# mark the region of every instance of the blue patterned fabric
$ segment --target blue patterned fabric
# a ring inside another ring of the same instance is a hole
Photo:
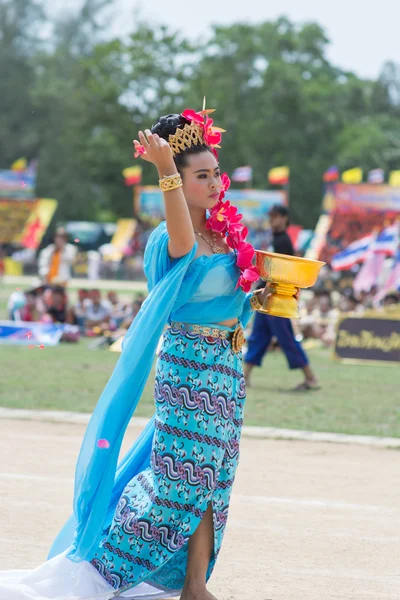
[[[189,540],[210,504],[213,510],[214,536],[214,553],[207,572],[210,576],[221,546],[228,514],[229,501],[239,457],[239,445],[245,398],[245,387],[241,363],[241,354],[232,351],[229,341],[206,337],[169,328],[164,335],[156,367],[155,390],[155,433],[151,450],[150,465],[128,483],[122,493],[111,524],[104,536],[92,562],[101,575],[116,589],[133,586],[143,581],[163,591],[179,593],[184,584]]]
[[[245,326],[251,314],[249,296],[235,286],[240,273],[235,264],[235,254],[196,257],[197,242],[189,254],[179,259],[171,259],[168,254],[168,233],[164,221],[153,231],[147,244],[144,259],[144,269],[148,281],[149,295],[125,336],[122,353],[113,373],[102,394],[94,411],[85,434],[76,467],[73,509],[73,515],[65,525],[50,548],[49,558],[67,550],[67,557],[74,561],[91,560],[97,551],[104,529],[109,527],[114,517],[117,504],[126,485],[149,465],[151,449],[155,432],[155,418],[151,419],[147,427],[117,467],[118,456],[126,429],[138,403],[152,367],[158,342],[167,323],[178,316],[192,323],[216,323],[232,318],[238,318]],[[105,449],[98,446],[100,438],[109,441],[109,448]]]

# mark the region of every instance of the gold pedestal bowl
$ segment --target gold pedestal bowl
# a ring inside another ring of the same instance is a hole
[[[297,288],[303,289],[311,287],[316,283],[321,267],[325,264],[324,262],[270,252],[256,250],[256,265],[262,279],[268,283],[272,293],[267,298],[260,312],[275,316],[290,318],[299,318],[299,312],[296,298],[295,297]]]

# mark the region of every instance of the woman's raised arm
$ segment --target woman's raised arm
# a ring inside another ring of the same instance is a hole
[[[183,193],[182,186],[167,191],[163,191],[165,206],[166,222],[169,237],[168,251],[171,258],[179,258],[191,251],[195,243],[195,236],[189,210]],[[145,154],[141,155],[143,159],[154,164],[158,170],[159,178],[167,177],[175,175],[180,176],[174,161],[172,151],[167,141],[160,137],[156,134],[152,134],[150,130],[146,129],[145,132],[139,131],[139,136],[140,144],[145,148]],[[136,139],[134,141],[135,146],[139,143]]]

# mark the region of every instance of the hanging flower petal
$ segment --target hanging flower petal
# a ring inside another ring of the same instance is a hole
[[[226,191],[230,188],[231,182],[231,181],[227,173],[226,172],[221,175],[222,186],[224,190],[225,191]]]
[[[236,288],[241,287],[244,292],[249,292],[254,282],[258,281],[259,275],[257,268],[255,266],[251,266],[243,271],[237,282]]]
[[[243,241],[238,244],[236,249],[238,254],[237,255],[237,266],[243,269],[249,267],[254,257],[255,251],[252,245]]]

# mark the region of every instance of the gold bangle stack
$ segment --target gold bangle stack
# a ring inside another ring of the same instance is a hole
[[[261,293],[265,290],[261,289],[260,289],[255,291],[254,290],[253,294],[250,299],[250,304],[253,310],[258,311],[262,309],[264,305],[260,302],[259,297],[260,293]]]
[[[174,190],[180,187],[182,187],[182,181],[181,177],[179,173],[176,174],[167,176],[163,176],[159,181],[159,185],[162,191],[165,192]]]

